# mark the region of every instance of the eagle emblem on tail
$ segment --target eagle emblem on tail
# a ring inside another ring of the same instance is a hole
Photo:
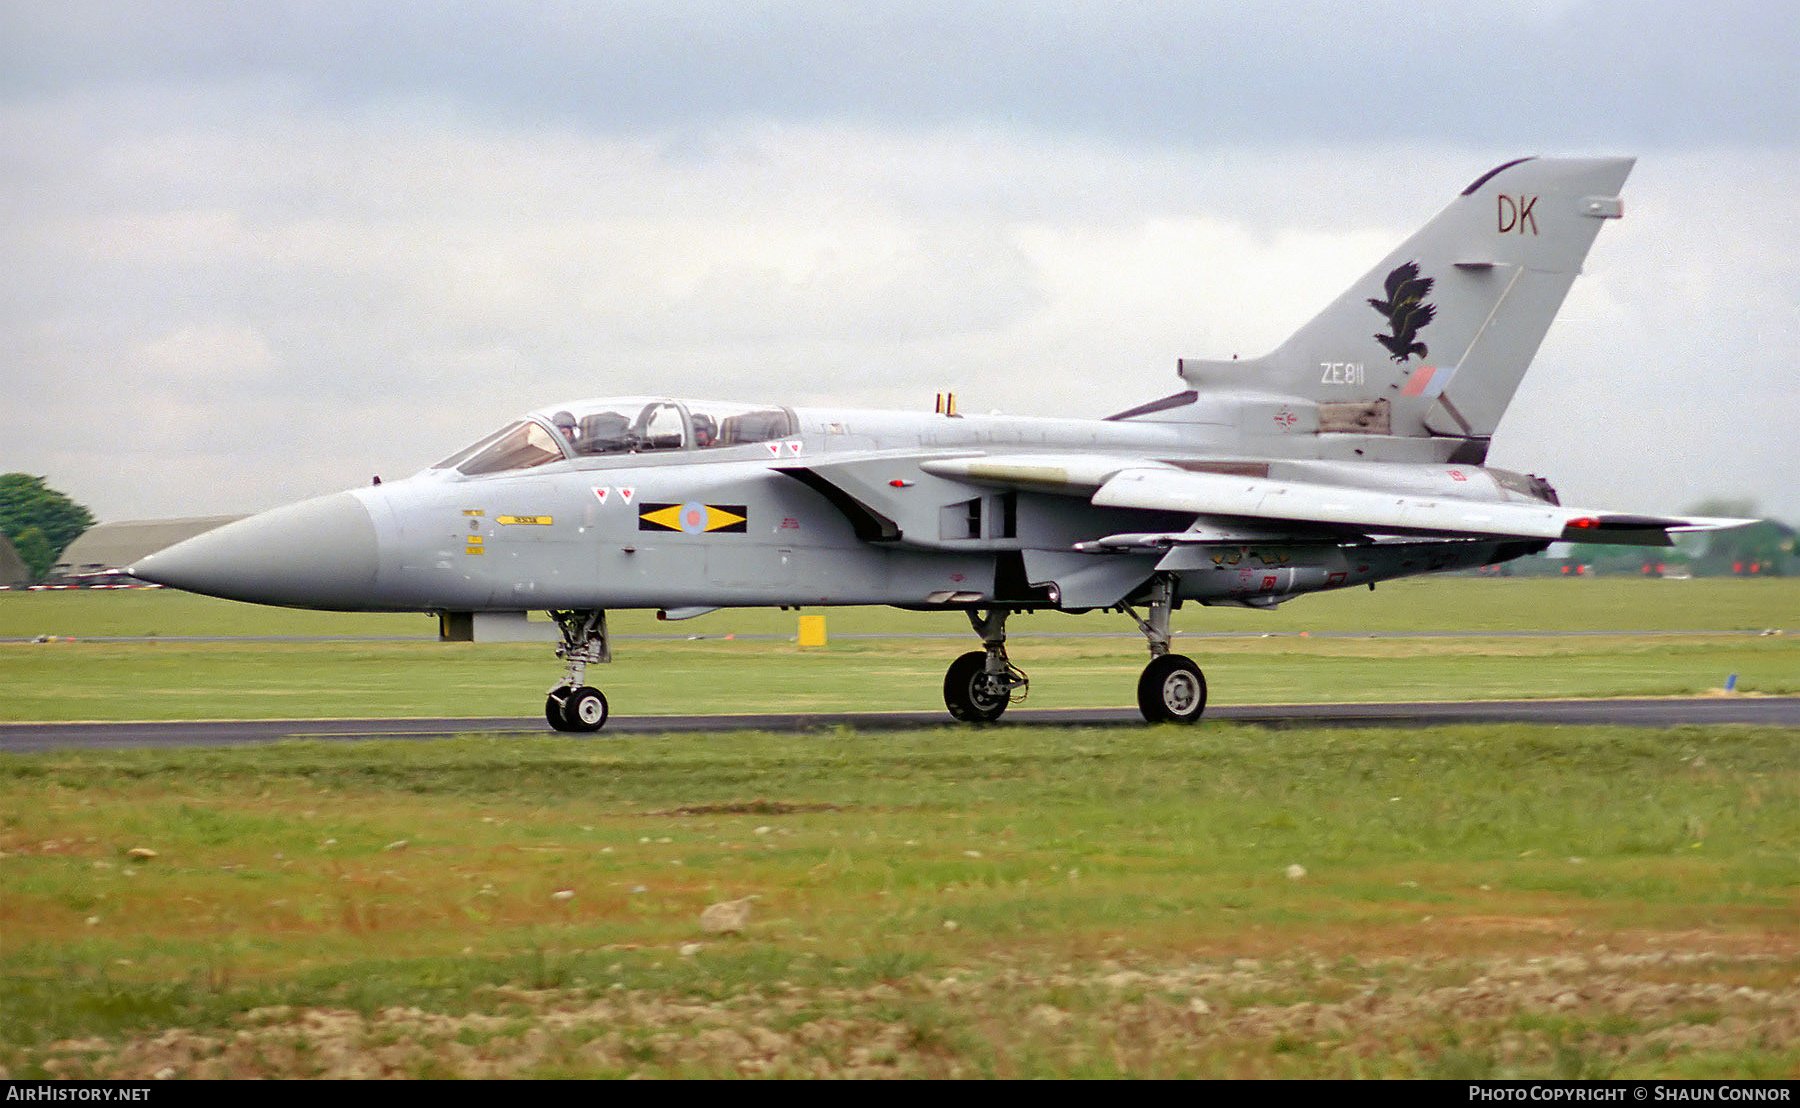
[[[1426,357],[1428,350],[1424,343],[1417,341],[1418,332],[1435,318],[1435,307],[1424,300],[1434,286],[1434,278],[1421,276],[1417,262],[1406,262],[1394,268],[1384,280],[1386,299],[1369,298],[1367,302],[1387,319],[1391,334],[1374,334],[1374,338],[1387,348],[1394,362],[1403,363],[1413,356]]]

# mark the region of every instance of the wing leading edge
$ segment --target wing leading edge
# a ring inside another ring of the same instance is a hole
[[[1755,520],[1639,515],[1562,506],[1541,501],[1476,499],[1187,470],[1173,465],[1121,464],[1092,456],[1035,457],[950,459],[925,463],[923,468],[940,476],[985,484],[1087,496],[1095,506],[1188,513],[1198,517],[1188,532],[1109,536],[1083,547],[1094,551],[1215,542],[1265,541],[1279,534],[1305,541],[1333,537],[1352,540],[1381,535],[1544,540],[1655,546],[1671,546],[1673,532],[1724,529]]]

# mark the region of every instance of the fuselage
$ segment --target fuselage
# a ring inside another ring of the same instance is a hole
[[[1121,534],[1183,531],[1192,514],[1102,507],[1062,490],[935,477],[921,466],[956,458],[1073,458],[1099,475],[1146,461],[1188,469],[1497,502],[1541,499],[1546,493],[1512,474],[1437,461],[1367,463],[1326,457],[1247,458],[1244,443],[1201,424],[1134,419],[1061,419],[753,406],[641,397],[582,401],[540,409],[414,477],[312,500],[241,521],[139,562],[133,573],[182,588],[246,601],[328,609],[463,612],[571,609],[834,605],[1106,607],[1158,571],[1176,574],[1178,597],[1208,602],[1265,603],[1296,594],[1438,569],[1478,565],[1526,552],[1522,544],[1491,541],[1348,543],[1305,533],[1222,547],[1102,556],[1076,552],[1077,545]]]

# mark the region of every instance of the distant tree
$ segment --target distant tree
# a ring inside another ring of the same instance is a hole
[[[1683,515],[1725,518],[1760,519],[1761,515],[1756,501],[1752,499],[1711,498],[1700,502],[1686,509]]]
[[[19,473],[0,474],[0,531],[4,531],[36,580],[42,580],[66,547],[94,524],[94,517],[90,511],[64,494],[49,487],[45,478]]]
[[[20,559],[25,565],[33,582],[42,580],[50,567],[54,565],[59,552],[55,550],[39,528],[28,527],[19,533],[8,537]]]
[[[1696,571],[1710,574],[1777,575],[1784,573],[1796,553],[1793,530],[1776,521],[1761,520],[1752,524],[1726,530],[1700,533],[1686,538]],[[1710,499],[1693,506],[1684,514],[1713,517],[1758,519],[1761,515],[1754,500]]]

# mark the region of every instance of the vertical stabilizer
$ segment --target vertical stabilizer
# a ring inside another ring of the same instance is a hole
[[[1319,434],[1353,433],[1401,438],[1442,437],[1465,440],[1474,453],[1485,454],[1485,441],[1492,435],[1604,221],[1622,215],[1621,188],[1635,161],[1630,158],[1558,159],[1527,158],[1504,164],[1478,178],[1446,208],[1280,347],[1262,358],[1231,362],[1182,360],[1181,375],[1197,390],[1253,393],[1317,404]]]

